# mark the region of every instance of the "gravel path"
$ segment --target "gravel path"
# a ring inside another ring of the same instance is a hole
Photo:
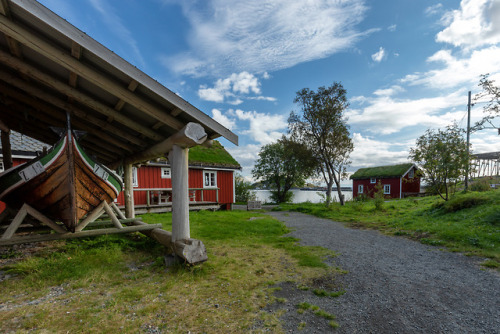
[[[333,264],[349,272],[340,278],[346,293],[338,298],[317,297],[309,291],[299,290],[290,283],[284,283],[275,296],[285,298],[287,302],[274,304],[273,308],[288,310],[281,318],[286,332],[313,333],[335,332],[340,333],[500,333],[500,275],[496,272],[481,269],[478,264],[479,259],[445,251],[400,237],[391,237],[372,230],[350,229],[340,223],[292,212],[268,212],[294,230],[290,235],[299,238],[302,244],[328,248],[338,253]],[[298,314],[295,306],[302,302],[308,302],[337,317],[340,327],[335,330],[328,325],[328,321],[309,312]]]

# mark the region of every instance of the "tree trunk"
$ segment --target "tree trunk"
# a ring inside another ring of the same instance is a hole
[[[327,183],[326,200],[326,205],[329,206],[331,202],[332,196],[333,179],[329,179]]]
[[[339,199],[339,201],[342,206],[345,205],[344,194],[343,196],[342,191],[340,185],[341,184],[337,184],[337,191]]]

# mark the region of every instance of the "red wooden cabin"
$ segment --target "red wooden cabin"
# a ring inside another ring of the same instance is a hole
[[[230,167],[213,165],[204,166],[197,164],[190,164],[188,177],[189,179],[189,189],[190,209],[223,209],[230,210],[235,198],[234,186],[235,182],[234,176],[234,172],[240,169],[239,166]],[[137,213],[150,212],[162,212],[171,210],[172,198],[172,186],[170,165],[165,161],[161,162],[151,162],[138,168],[133,168],[134,198],[134,203]],[[122,191],[115,202],[120,206],[124,204],[124,196]]]
[[[383,188],[383,191],[386,198],[403,198],[407,196],[416,195],[420,192],[420,177],[417,166],[411,163],[396,165],[362,168],[357,171],[350,177],[353,181],[353,198],[364,195],[372,198],[376,190],[375,188],[379,182]]]

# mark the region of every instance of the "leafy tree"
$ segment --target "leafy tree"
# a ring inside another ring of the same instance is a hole
[[[493,124],[493,119],[498,116],[500,116],[500,87],[496,86],[494,80],[489,79],[489,74],[481,75],[479,86],[482,87],[483,91],[477,94],[474,98],[475,101],[481,100],[487,97],[488,101],[483,110],[486,115],[479,121],[474,126],[473,130],[480,130],[486,128],[499,128]],[[489,124],[490,126],[486,125]]]
[[[314,158],[305,145],[294,141],[284,136],[275,143],[264,145],[259,153],[259,157],[252,172],[254,178],[262,181],[271,187],[272,198],[276,203],[281,203],[291,199],[292,193],[289,192],[292,186],[300,186],[305,183],[305,179],[313,173],[314,167]]]
[[[455,186],[457,181],[466,175],[466,169],[469,162],[467,151],[467,145],[466,141],[463,137],[463,130],[459,128],[456,123],[443,130],[434,130],[428,129],[425,134],[416,139],[416,147],[410,149],[409,158],[421,167],[424,177],[429,183],[432,188],[447,202],[450,192],[454,192]]]
[[[250,190],[253,188],[252,184],[244,179],[241,174],[236,174],[235,177],[235,198],[236,202],[247,202],[250,200],[254,200],[255,198],[255,194]]]
[[[346,168],[351,163],[349,156],[353,149],[353,145],[344,111],[348,106],[346,91],[340,83],[335,82],[329,87],[319,87],[317,92],[304,88],[298,92],[294,102],[299,104],[302,110],[300,114],[292,112],[288,120],[290,133],[296,140],[304,143],[316,158],[317,168],[317,173],[322,176],[327,186],[327,196],[326,205],[330,204],[333,185],[335,183],[341,205],[345,204],[341,189],[341,180],[347,178]]]

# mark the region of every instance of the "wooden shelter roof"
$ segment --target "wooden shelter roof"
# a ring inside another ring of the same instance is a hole
[[[84,33],[34,0],[0,0],[0,120],[11,129],[52,145],[60,138],[50,127],[65,127],[66,112],[70,112],[73,129],[86,131],[86,135],[79,141],[86,151],[105,164],[113,164],[145,151],[169,138],[191,121],[202,125],[210,140],[221,136],[238,145],[238,136],[147,75]]]

